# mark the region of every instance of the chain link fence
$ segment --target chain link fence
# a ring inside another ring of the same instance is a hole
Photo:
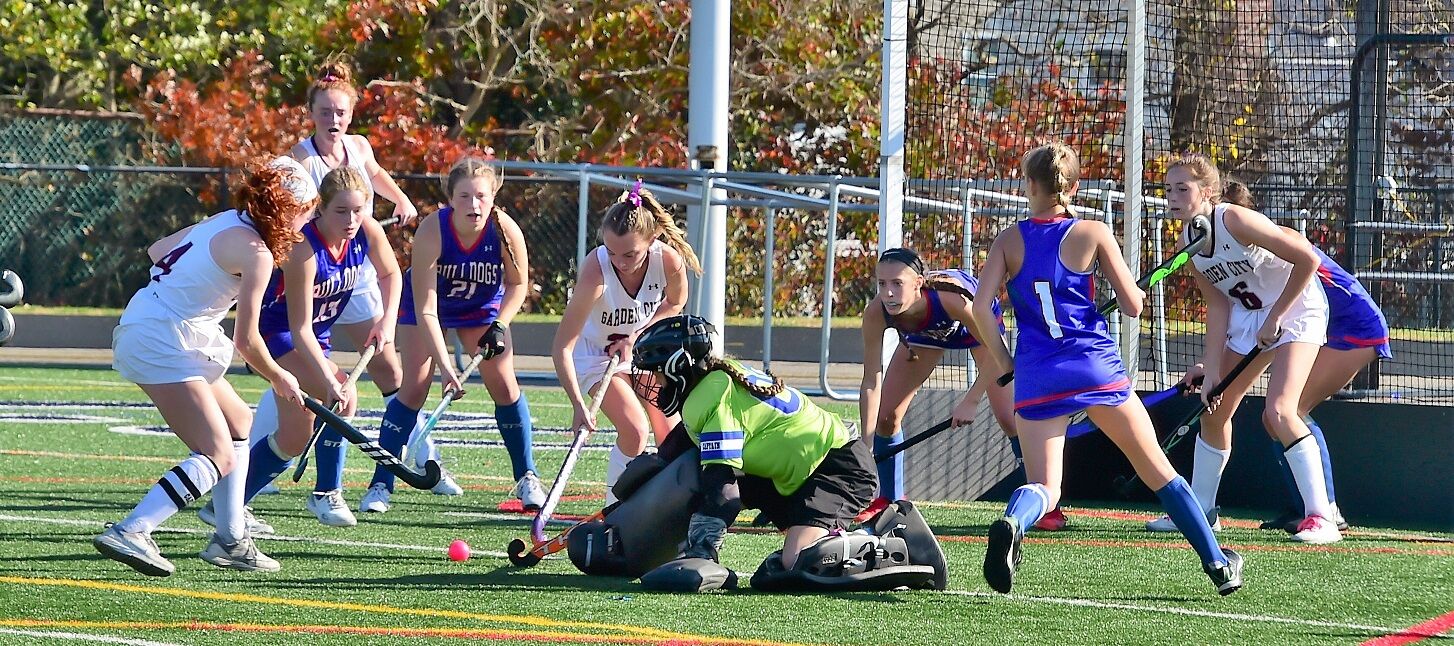
[[[1145,52],[1132,51],[1128,6],[1096,0],[1058,0],[1033,6],[1001,0],[912,0],[910,9],[906,169],[909,195],[957,201],[962,207],[905,217],[906,242],[921,249],[934,267],[981,266],[989,243],[1002,228],[1024,214],[1017,183],[988,180],[1009,176],[1026,150],[1045,138],[1060,138],[1078,151],[1082,162],[1082,218],[1111,212],[1124,238],[1138,241],[1143,271],[1170,255],[1182,227],[1159,207],[1165,168],[1174,153],[1191,150],[1208,154],[1230,175],[1250,184],[1261,211],[1300,232],[1363,281],[1393,327],[1393,357],[1361,374],[1350,393],[1443,404],[1454,400],[1454,258],[1449,232],[1453,229],[1454,107],[1454,37],[1454,9],[1446,3],[1340,0],[1318,3],[1272,0],[1229,4],[1212,0],[1145,2]],[[1142,324],[1140,388],[1164,387],[1201,353],[1206,305],[1184,271],[1157,288]],[[1144,183],[1144,207],[1136,213],[1139,231],[1125,231],[1125,197],[1084,194],[1106,180],[1125,187],[1127,161]],[[1382,34],[1428,34],[1417,42],[1384,42],[1365,54],[1358,67],[1365,80],[1356,88],[1351,73],[1359,46]],[[1140,114],[1145,136],[1139,158],[1127,160],[1123,140],[1134,112]],[[1126,75],[1138,68],[1146,89],[1133,106]],[[1364,164],[1350,173],[1350,141]]]

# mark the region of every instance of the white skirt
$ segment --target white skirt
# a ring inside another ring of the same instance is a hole
[[[609,358],[604,348],[595,345],[584,338],[579,338],[573,348],[572,355],[577,384],[588,401],[596,385],[606,377],[606,372],[609,362]],[[624,363],[617,366],[612,375],[619,374],[630,370],[631,366]]]
[[[234,345],[220,325],[164,318],[149,317],[133,319],[113,330],[113,367],[128,381],[144,385],[201,381],[211,384],[224,375],[232,360]]]
[[[1282,333],[1274,344],[1263,350],[1269,350],[1288,343],[1301,342],[1321,346],[1326,344],[1327,338],[1328,313],[1326,306],[1321,308],[1305,306],[1301,303],[1296,303],[1282,321]],[[1235,306],[1230,316],[1228,332],[1228,348],[1239,354],[1245,355],[1257,346],[1257,333],[1267,319],[1270,308],[1259,310],[1246,310]]]
[[[346,325],[363,322],[369,322],[382,317],[383,313],[381,292],[377,278],[375,273],[373,279],[365,280],[365,276],[360,276],[360,281],[352,293],[348,302],[335,323]],[[368,270],[367,274],[374,274]],[[373,267],[370,263],[366,266]]]

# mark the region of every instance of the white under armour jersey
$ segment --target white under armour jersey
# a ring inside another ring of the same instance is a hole
[[[233,227],[253,228],[251,219],[235,210],[229,210],[215,215],[195,225],[182,241],[151,267],[149,283],[133,296],[120,320],[123,325],[144,319],[163,318],[218,324],[237,301],[241,283],[240,276],[232,275],[219,266],[212,255],[210,246],[214,237]]]
[[[1223,203],[1214,207],[1212,221],[1212,237],[1208,246],[1201,252],[1192,257],[1193,264],[1216,288],[1226,294],[1235,308],[1251,311],[1261,310],[1274,304],[1290,280],[1293,264],[1263,248],[1244,244],[1236,239],[1225,227],[1225,212],[1228,204]],[[1300,310],[1327,308],[1326,298],[1318,281],[1312,279],[1304,288],[1300,298],[1289,310],[1287,317],[1295,317]]]
[[[581,338],[595,347],[604,349],[613,340],[644,329],[663,299],[666,283],[662,256],[664,245],[660,240],[655,240],[647,250],[646,272],[640,287],[635,295],[629,294],[623,286],[609,260],[608,252],[604,245],[597,247],[593,256],[600,266],[603,278],[604,288],[602,295],[597,299],[582,329]]]
[[[307,156],[300,162],[313,180],[315,184],[321,186],[324,177],[337,167],[330,167],[319,153],[311,136],[302,141],[301,145]],[[351,136],[343,134],[342,139],[345,157],[342,166],[350,166],[357,170],[364,179],[367,185],[372,185],[369,173],[364,163],[364,156],[352,142]],[[358,277],[356,290],[372,288],[378,281],[377,273],[371,261],[364,263]],[[366,193],[366,201],[364,212],[365,218],[373,218],[374,193],[371,187]]]

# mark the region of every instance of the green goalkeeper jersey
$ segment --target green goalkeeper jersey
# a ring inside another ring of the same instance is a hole
[[[683,420],[693,440],[700,446],[702,464],[727,464],[749,475],[771,479],[780,494],[788,495],[797,490],[824,459],[828,451],[857,440],[837,416],[818,407],[795,389],[787,388],[775,396],[760,398],[738,384],[724,371],[714,369],[688,395],[682,410]],[[753,383],[771,385],[772,379],[765,374],[735,362]]]

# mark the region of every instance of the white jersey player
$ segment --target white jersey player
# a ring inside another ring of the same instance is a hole
[[[700,263],[670,214],[639,184],[606,211],[600,231],[603,244],[587,255],[554,341],[553,357],[558,378],[574,406],[572,428],[586,427],[595,430],[595,417],[587,414],[591,395],[604,381],[601,409],[616,428],[618,438],[608,461],[606,504],[616,501],[611,489],[629,461],[644,450],[649,427],[659,444],[675,425],[650,403],[639,400],[624,372],[631,364],[631,347],[640,332],[654,322],[681,313],[687,298],[686,267],[700,274]],[[620,357],[616,370],[609,376],[606,372],[612,355]]]
[[[347,134],[358,95],[348,65],[335,61],[324,63],[308,93],[310,114],[314,127],[314,133],[293,147],[291,155],[302,163],[317,184],[333,169],[348,165],[359,170],[372,186],[365,213],[372,214],[374,194],[380,195],[395,205],[393,214],[403,226],[417,219],[417,211],[407,196],[377,162],[368,140],[360,135]],[[349,337],[353,345],[360,348],[374,341],[371,336],[384,312],[376,270],[371,263],[366,265],[354,291],[335,326]],[[391,347],[380,347],[368,369],[371,378],[387,398],[399,388],[400,368],[395,349]]]
[[[1192,262],[1205,280],[1216,290],[1224,294],[1230,307],[1227,348],[1243,356],[1258,344],[1257,334],[1273,310],[1272,305],[1277,302],[1293,278],[1294,264],[1261,247],[1244,243],[1228,231],[1226,213],[1231,204],[1223,203],[1213,207],[1211,237],[1203,252],[1192,257]],[[1302,342],[1322,346],[1326,341],[1328,307],[1325,295],[1318,281],[1308,281],[1296,293],[1291,305],[1281,317],[1281,334],[1264,351],[1292,342]]]
[[[379,166],[367,138],[347,133],[358,96],[349,66],[345,62],[330,60],[323,64],[308,92],[308,103],[314,132],[291,149],[290,156],[299,161],[317,186],[330,171],[343,166],[354,167],[368,180],[373,190],[367,196],[365,214],[372,218],[375,193],[395,204],[394,215],[402,226],[417,218],[417,210],[389,175]],[[385,310],[376,269],[371,262],[364,264],[353,291],[334,327],[347,337],[355,349],[372,344]],[[368,367],[368,374],[387,401],[400,389],[401,369],[394,343],[379,347]],[[252,442],[259,442],[275,431],[278,425],[275,401],[265,393],[258,406]],[[435,489],[441,493],[457,494],[462,492],[452,479],[447,478]],[[333,513],[342,514],[347,510],[334,506]],[[271,484],[264,492],[276,492]]]
[[[1202,255],[1192,258],[1198,271],[1193,274],[1208,307],[1203,364],[1189,372],[1187,380],[1204,371],[1204,398],[1243,356],[1260,347],[1262,352],[1226,389],[1217,401],[1209,401],[1195,448],[1191,488],[1215,528],[1215,495],[1231,450],[1231,419],[1246,393],[1268,367],[1272,367],[1262,421],[1270,434],[1281,442],[1307,513],[1292,539],[1309,543],[1331,543],[1342,539],[1327,495],[1319,449],[1299,411],[1300,399],[1321,346],[1325,343],[1329,312],[1325,295],[1314,279],[1322,260],[1307,239],[1278,226],[1258,210],[1222,202],[1223,182],[1214,164],[1203,155],[1187,155],[1171,164],[1166,176],[1168,208],[1174,216],[1187,222],[1198,215],[1212,219],[1212,237]],[[1173,531],[1176,526],[1164,517],[1147,524],[1152,531]]]
[[[114,368],[145,391],[177,437],[193,452],[163,475],[128,516],[95,538],[93,544],[100,553],[150,576],[168,576],[175,570],[153,542],[150,532],[174,514],[216,486],[218,509],[218,529],[200,556],[216,566],[244,570],[277,571],[278,563],[258,551],[243,523],[243,492],[247,471],[250,410],[223,376],[232,358],[232,346],[221,325],[226,312],[236,303],[236,349],[289,405],[300,405],[303,395],[296,378],[271,359],[258,328],[261,301],[277,258],[286,257],[317,202],[317,191],[298,162],[284,156],[250,173],[237,197],[243,211],[222,212],[154,243],[147,251],[154,264],[147,283],[132,299],[113,335]]]

